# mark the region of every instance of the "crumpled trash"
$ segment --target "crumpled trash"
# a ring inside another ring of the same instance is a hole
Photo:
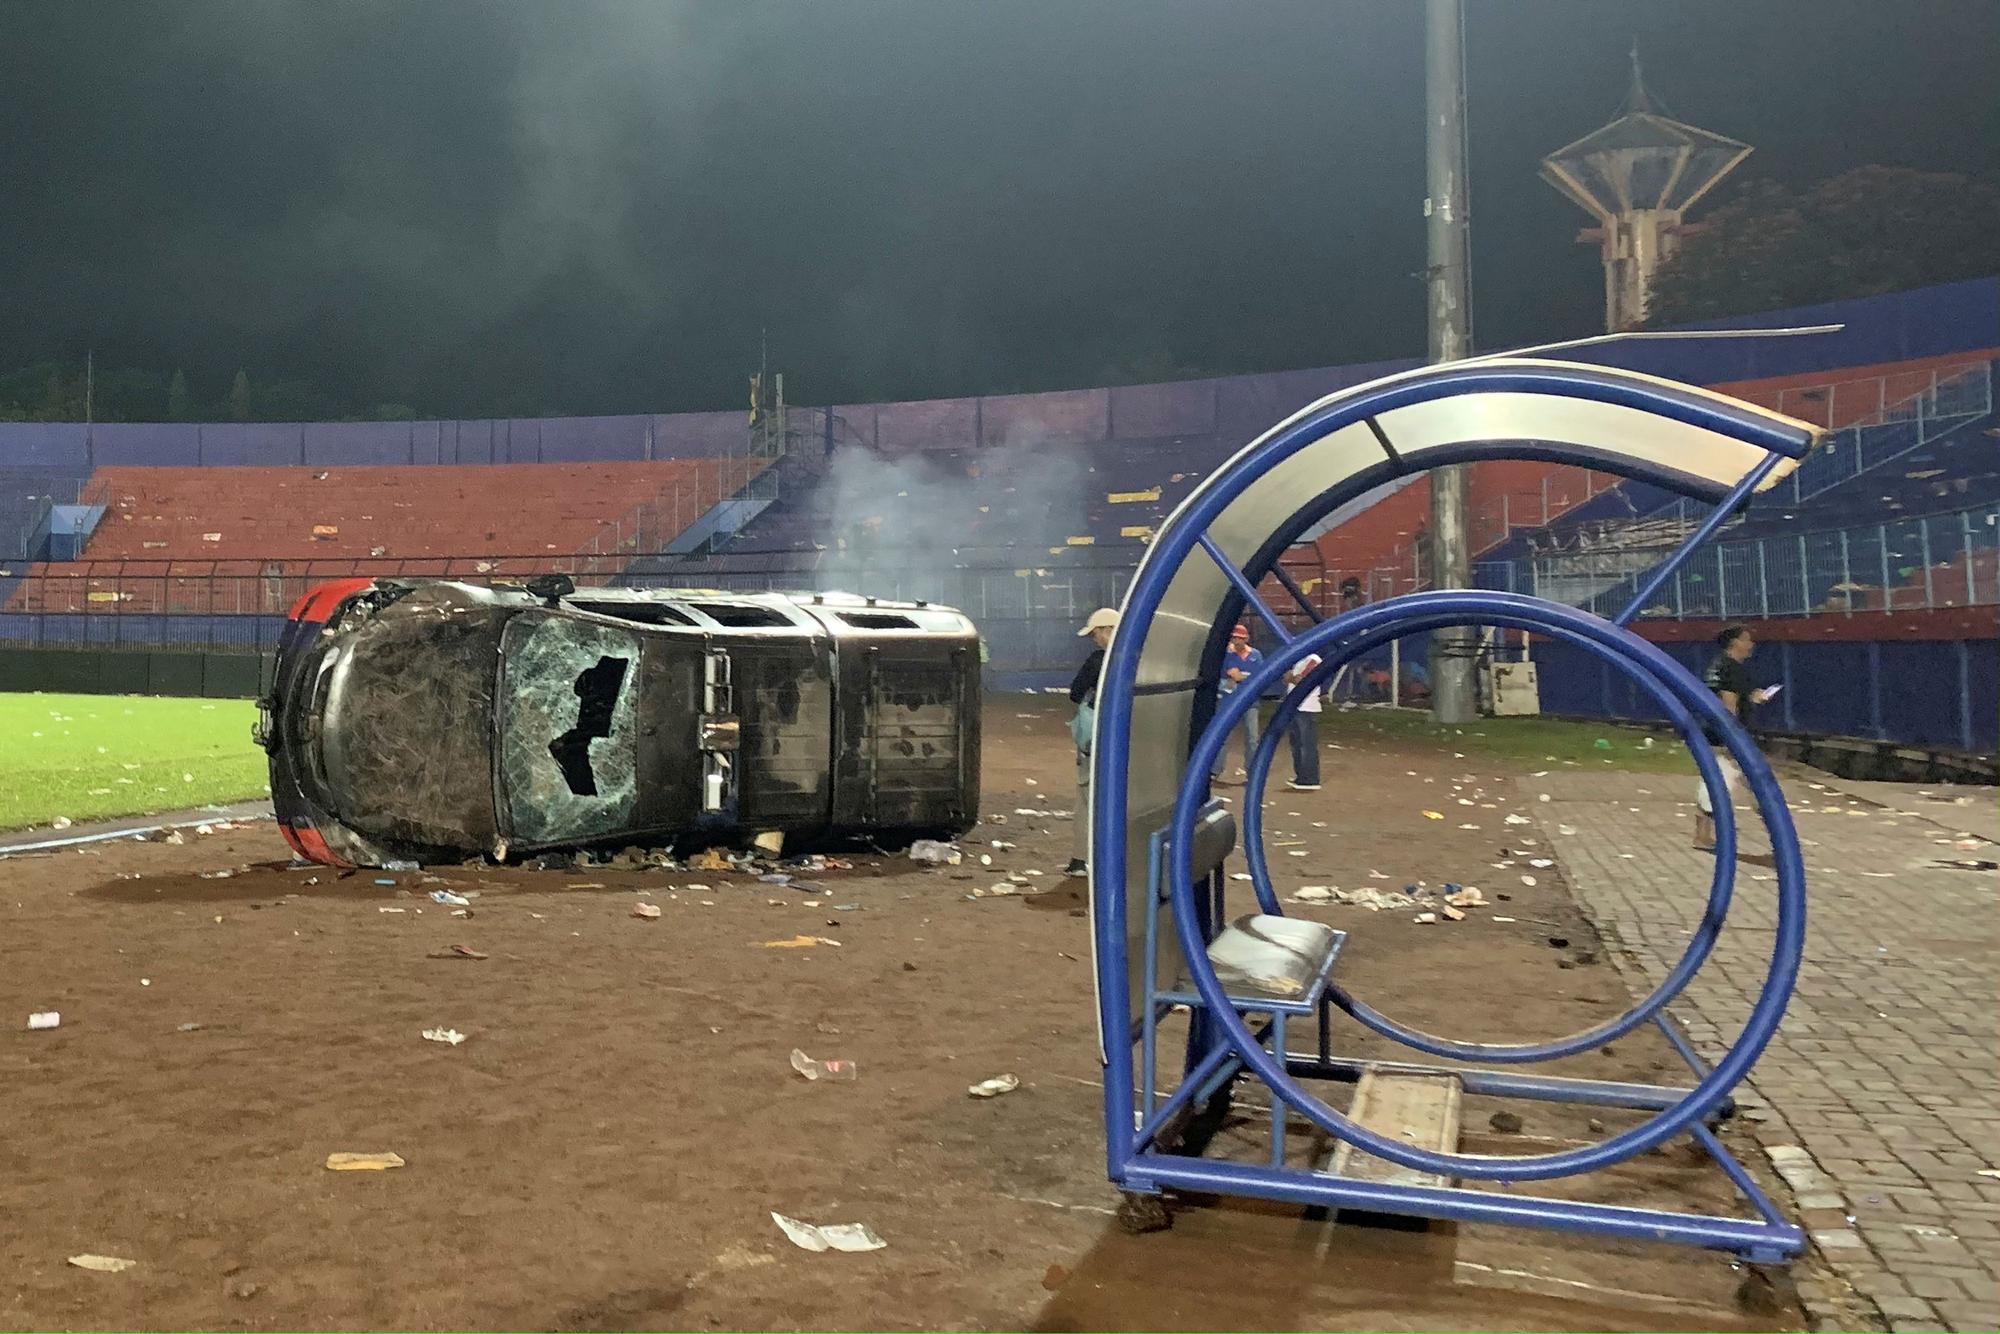
[[[907,855],[909,859],[920,864],[958,866],[962,859],[962,853],[956,845],[935,840],[919,839],[910,845]]]
[[[772,1211],[771,1217],[794,1244],[807,1251],[822,1252],[830,1250],[854,1253],[883,1249],[887,1244],[866,1224],[812,1225]]]
[[[96,1272],[115,1273],[123,1272],[136,1266],[136,1261],[125,1258],[86,1253],[68,1257],[67,1262],[71,1266]]]
[[[655,920],[661,918],[662,910],[658,905],[649,903],[636,903],[632,909],[631,916],[647,920]]]
[[[968,1086],[968,1093],[971,1097],[985,1099],[1001,1096],[1016,1090],[1020,1085],[1020,1079],[1016,1074],[1008,1073]]]
[[[820,1061],[808,1056],[801,1049],[793,1048],[790,1054],[791,1067],[809,1081],[832,1081],[841,1082],[852,1081],[858,1078],[858,1069],[855,1061],[838,1059]]]
[[[60,1023],[60,1012],[32,1012],[28,1018],[27,1028],[32,1031],[56,1029]]]
[[[325,1169],[336,1171],[377,1171],[401,1168],[407,1164],[398,1153],[390,1152],[335,1152],[329,1154],[325,1162]]]
[[[723,853],[714,848],[707,848],[687,861],[688,869],[704,871],[726,872],[733,869],[733,865]]]
[[[1010,880],[997,882],[987,887],[974,889],[968,897],[974,899],[998,897],[1018,896],[1026,892],[1025,887]]]
[[[466,1035],[449,1028],[434,1028],[422,1030],[422,1037],[428,1041],[454,1046],[460,1045],[467,1040]]]
[[[431,891],[430,898],[436,903],[457,907],[466,907],[470,905],[470,900],[463,896],[448,890],[440,889]]]
[[[51,828],[55,830],[63,830],[71,827],[73,822],[69,817],[61,817],[60,816],[51,820]]]
[[[768,831],[756,835],[752,841],[754,848],[770,856],[778,856],[782,851],[785,837],[783,831]]]
[[[430,952],[426,958],[447,960],[452,959],[483,960],[491,956],[468,946],[460,944]]]
[[[404,859],[393,859],[383,863],[381,869],[389,871],[404,872],[421,870],[420,864],[414,860]],[[197,832],[206,832],[206,830],[200,830]]]

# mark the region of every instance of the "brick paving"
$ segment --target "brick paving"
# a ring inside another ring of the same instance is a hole
[[[1799,984],[1783,1025],[1737,1098],[1778,1174],[1785,1178],[1832,1280],[1802,1275],[1800,1289],[1815,1327],[1993,1331],[2000,1325],[2000,986],[2000,872],[1945,868],[1938,859],[2000,858],[1992,843],[1961,850],[1949,810],[1864,802],[1813,771],[1794,769],[1783,775],[1808,869],[1808,938]],[[1574,771],[1520,780],[1555,847],[1572,889],[1635,990],[1650,989],[1678,957],[1701,913],[1713,860],[1692,850],[1692,778]],[[1718,1057],[1739,1030],[1766,975],[1775,918],[1774,872],[1741,863],[1730,919],[1710,960],[1672,1009],[1705,1056]],[[1747,850],[1768,847],[1745,807]]]

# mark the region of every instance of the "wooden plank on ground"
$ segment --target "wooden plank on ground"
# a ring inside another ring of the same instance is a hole
[[[1368,1070],[1361,1076],[1349,1114],[1350,1118],[1376,1133],[1416,1147],[1443,1152],[1457,1152],[1460,1130],[1461,1085],[1457,1076]],[[1349,1178],[1402,1185],[1451,1186],[1451,1178],[1394,1164],[1338,1140],[1330,1161],[1321,1168]]]

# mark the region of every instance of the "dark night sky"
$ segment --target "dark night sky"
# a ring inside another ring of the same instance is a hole
[[[234,369],[309,379],[350,402],[402,401],[434,413],[669,410],[737,406],[764,325],[798,402],[1099,384],[1117,368],[1278,369],[1421,353],[1422,12],[1418,1],[861,0],[598,3],[593,0],[213,0],[183,4],[17,0],[0,11],[0,368],[95,347],[101,360],[188,371],[213,395]],[[1595,331],[1602,283],[1592,252],[1572,241],[1583,217],[1534,176],[1538,158],[1616,113],[1635,34],[1654,90],[1675,115],[1758,146],[1745,169],[1800,184],[1871,161],[2000,178],[2000,4],[1979,0],[1470,0],[1468,26],[1476,335],[1486,348]]]

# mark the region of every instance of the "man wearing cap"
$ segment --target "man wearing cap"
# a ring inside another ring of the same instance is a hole
[[[1220,693],[1226,696],[1234,692],[1238,683],[1246,679],[1263,661],[1262,654],[1252,646],[1247,625],[1238,622],[1233,628],[1229,645],[1223,657]],[[1257,747],[1259,720],[1257,710],[1254,704],[1245,714],[1242,724],[1244,768],[1238,770],[1239,776],[1244,775]],[[1211,773],[1213,783],[1229,782],[1223,776],[1228,748],[1226,741],[1218,751]]]
[[[1087,873],[1089,837],[1090,751],[1098,686],[1108,646],[1119,620],[1119,613],[1115,609],[1101,608],[1092,613],[1078,633],[1079,637],[1089,637],[1095,646],[1072,680],[1070,699],[1077,708],[1071,727],[1076,754],[1078,796],[1075,810],[1073,855],[1065,870],[1066,875],[1081,876]]]

